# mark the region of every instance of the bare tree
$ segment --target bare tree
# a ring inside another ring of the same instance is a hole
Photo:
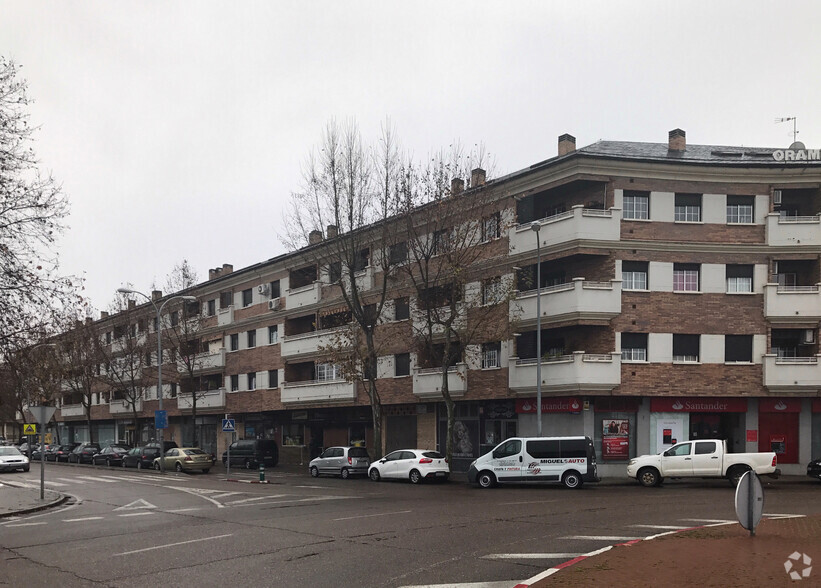
[[[94,442],[94,434],[92,426],[92,410],[94,394],[99,392],[100,378],[104,357],[101,356],[97,330],[91,318],[84,320],[78,320],[72,325],[67,325],[60,338],[58,350],[61,355],[63,369],[62,376],[64,384],[71,393],[73,401],[79,400],[83,407],[89,432],[89,440]]]
[[[391,262],[391,248],[395,241],[396,233],[390,222],[397,212],[397,189],[400,176],[400,156],[395,134],[388,124],[384,127],[380,141],[373,148],[364,144],[358,128],[351,123],[341,127],[332,121],[327,125],[318,147],[310,154],[303,173],[304,183],[302,192],[293,194],[286,218],[287,231],[282,240],[292,251],[308,246],[311,233],[325,237],[322,246],[310,248],[305,253],[327,272],[350,314],[352,337],[356,342],[357,358],[362,370],[342,370],[346,378],[364,387],[368,395],[372,413],[375,457],[380,458],[383,450],[381,401],[375,377],[363,377],[376,373],[378,351],[375,336],[378,318],[382,314],[388,294],[388,283],[396,268]]]
[[[26,92],[26,83],[18,77],[19,65],[0,56],[0,347],[7,347],[8,339],[23,339],[19,347],[32,344],[32,337],[52,329],[61,307],[72,303],[73,280],[58,275],[58,259],[54,249],[55,239],[64,228],[63,221],[68,212],[68,203],[51,176],[42,175],[31,144],[34,128],[29,125],[26,109],[30,102]]]

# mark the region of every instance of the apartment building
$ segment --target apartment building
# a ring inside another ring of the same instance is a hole
[[[595,440],[603,475],[623,475],[627,459],[688,439],[723,437],[734,451],[776,451],[784,473],[800,474],[810,458],[821,455],[821,384],[818,339],[821,314],[821,161],[819,152],[795,143],[790,149],[688,145],[684,131],[675,128],[662,143],[601,141],[577,150],[573,136],[559,136],[558,155],[511,174],[485,182],[480,169],[468,192],[481,192],[496,200],[498,215],[485,240],[486,257],[517,290],[505,303],[513,334],[506,340],[477,343],[452,364],[448,382],[457,406],[453,469],[461,469],[508,436],[536,434],[536,372],[541,364],[542,430],[545,435],[586,434]],[[221,453],[227,437],[218,430],[225,413],[236,417],[239,438],[271,438],[281,445],[283,460],[305,462],[322,447],[339,444],[373,444],[370,404],[362,384],[346,380],[324,352],[348,317],[333,286],[338,278],[333,267],[319,267],[310,252],[336,238],[331,227],[304,249],[236,271],[228,264],[209,272],[209,280],[183,292],[196,297],[198,361],[195,382],[171,368],[162,392],[170,423],[165,437],[190,438],[192,403],[197,400],[197,435],[204,448]],[[441,373],[418,357],[408,324],[419,301],[398,288],[378,320],[406,340],[381,356],[375,373],[383,406],[384,450],[412,446],[445,448],[446,419],[440,391]],[[139,400],[137,424],[132,403],[101,389],[92,408],[96,438],[144,441],[152,437],[157,385],[149,386]],[[76,395],[66,395],[56,416],[63,438],[81,440],[88,435],[85,413]],[[364,253],[358,279],[365,290],[379,283],[378,266]],[[117,314],[94,323],[102,340],[117,343]],[[158,326],[148,318],[133,327],[150,339]],[[154,309],[146,303],[134,309],[151,318]],[[475,290],[486,294],[487,286],[477,282]]]

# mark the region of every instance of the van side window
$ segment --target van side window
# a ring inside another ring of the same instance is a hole
[[[569,439],[560,441],[561,447],[561,457],[566,458],[583,458],[587,457],[587,443],[585,439]]]
[[[516,455],[521,452],[521,440],[511,440],[506,442],[502,445],[493,451],[493,458],[501,458]]]
[[[710,454],[715,453],[717,444],[713,440],[708,442],[696,442],[695,450],[695,454],[699,455]]]
[[[542,459],[549,458],[557,458],[561,457],[560,450],[560,444],[559,440],[535,440],[531,441],[528,441],[526,446],[528,454],[533,457]]]

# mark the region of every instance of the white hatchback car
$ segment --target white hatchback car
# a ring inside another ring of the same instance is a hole
[[[408,479],[415,484],[419,484],[425,479],[434,479],[447,480],[449,476],[449,466],[445,457],[437,451],[420,449],[405,449],[392,452],[381,459],[372,463],[368,473],[371,480],[378,481],[383,478]]]
[[[0,471],[13,471],[18,469],[28,473],[30,467],[29,459],[15,447],[11,446],[0,447]]]

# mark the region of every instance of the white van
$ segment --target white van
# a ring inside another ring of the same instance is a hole
[[[599,482],[594,446],[590,438],[585,436],[568,437],[509,438],[473,462],[469,469],[468,478],[471,483],[477,483],[482,488],[488,488],[500,483],[543,482],[563,483],[567,488],[580,488],[584,482]]]

